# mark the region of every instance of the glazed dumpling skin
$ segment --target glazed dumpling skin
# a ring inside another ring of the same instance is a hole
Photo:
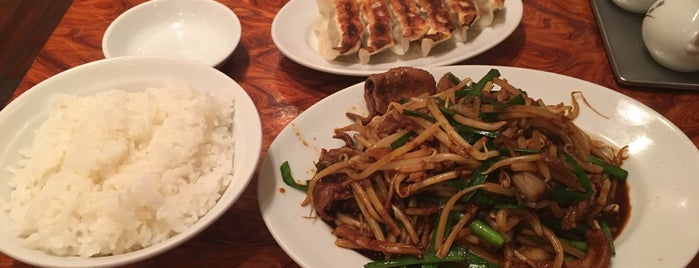
[[[473,24],[480,18],[480,14],[479,9],[476,3],[474,1],[476,0],[446,0],[447,5],[449,9],[456,29],[454,35],[456,39],[462,42],[467,41],[467,35],[468,31]]]
[[[427,21],[419,12],[419,8],[414,0],[389,0],[390,9],[393,15],[393,37],[395,41],[395,45],[391,50],[398,55],[404,55],[410,48],[410,43],[414,41],[418,40],[424,36],[428,29]]]
[[[506,0],[474,0],[478,7],[479,13],[479,17],[471,27],[476,30],[481,30],[492,25],[494,17],[496,11],[501,10],[505,8],[504,1]]]
[[[395,42],[392,35],[392,20],[391,13],[385,1],[383,0],[359,0],[361,16],[365,24],[365,35],[363,44],[358,53],[359,55],[360,63],[365,64],[369,62],[370,56],[388,49],[394,46]]]
[[[444,3],[444,0],[416,0],[422,12],[426,15],[427,22],[429,28],[423,37],[421,43],[421,56],[426,57],[433,47],[451,38],[455,27],[451,20],[451,16]]]
[[[318,49],[322,57],[327,61],[331,61],[340,56],[356,54],[361,46],[362,37],[364,32],[364,27],[361,18],[359,4],[354,0],[317,0],[317,5],[321,16],[315,24],[315,28],[318,39]]]

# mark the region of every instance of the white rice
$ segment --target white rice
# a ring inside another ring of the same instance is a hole
[[[179,85],[169,88],[150,88],[135,93],[116,90],[101,92],[91,96],[55,96],[47,119],[37,131],[31,148],[22,152],[24,159],[10,171],[14,175],[9,185],[14,189],[2,209],[10,215],[12,228],[28,247],[43,250],[52,254],[84,257],[119,254],[151,246],[187,229],[212,208],[230,182],[233,172],[233,96],[218,91],[204,93],[186,86]]]

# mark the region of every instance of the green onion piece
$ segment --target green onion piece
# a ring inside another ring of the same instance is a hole
[[[492,207],[496,205],[496,201],[482,192],[478,191],[480,192],[475,193],[471,199],[472,202],[477,205],[481,207]]]
[[[560,234],[564,233],[568,234],[572,234],[583,237],[588,228],[582,224],[578,224],[575,228],[568,230],[563,230],[561,224],[562,226],[561,220],[553,217],[544,217],[540,219],[542,224],[547,227],[553,230],[555,234]]]
[[[461,79],[454,75],[453,73],[449,72],[446,75],[448,80],[452,83],[452,84],[457,85],[460,83],[461,83]]]
[[[433,230],[431,234],[430,243],[428,247],[426,254],[436,255],[435,247],[436,235],[436,230]],[[445,229],[445,233],[449,233],[455,217],[457,212],[451,212],[447,218],[446,228]],[[439,263],[425,263],[421,265],[421,268],[437,268]],[[433,217],[434,222],[435,226],[439,223],[439,217]],[[439,200],[439,203],[442,205],[447,201],[445,200]]]
[[[491,81],[495,78],[501,76],[500,72],[496,69],[490,69],[486,75],[479,80],[473,87],[471,91],[470,95],[475,96],[481,94],[482,91],[486,84]]]
[[[422,118],[432,123],[436,122],[436,119],[424,113],[419,112],[406,109],[403,109],[403,114],[407,116],[410,116]]]
[[[554,201],[565,204],[569,204],[579,202],[584,200],[588,198],[591,194],[591,192],[581,192],[577,191],[569,190],[565,188],[559,184],[555,184],[553,188],[551,197]]]
[[[500,72],[496,69],[491,69],[481,79],[470,88],[466,88],[458,90],[454,92],[456,98],[471,97],[480,95],[487,82],[492,81],[496,77],[500,77]]]
[[[587,252],[587,244],[585,241],[573,240],[561,238],[560,237],[558,238],[561,242],[566,243],[567,243],[573,247],[584,252]]]
[[[525,105],[525,100],[522,94],[519,94],[514,96],[507,101],[505,103],[506,106],[517,105]]]
[[[606,223],[606,222],[599,220],[601,221],[599,221],[602,232],[604,233],[608,240],[610,244],[612,255],[615,255],[614,237],[613,236],[611,230],[607,224]]]
[[[438,105],[440,106],[438,107],[441,112],[447,116],[452,117],[456,114],[456,111],[450,109],[442,105]]]
[[[284,161],[286,162],[283,162],[280,168],[283,181],[289,186],[296,189],[306,192],[308,191],[308,185],[306,185],[298,184],[295,180],[291,174],[290,166],[289,165],[288,161]]]
[[[494,122],[498,121],[498,117],[499,111],[507,107],[514,105],[524,105],[525,101],[522,94],[517,94],[519,95],[514,96],[509,100],[504,103],[499,102],[495,100],[488,100],[489,103],[494,105],[494,112],[481,112],[479,116],[482,121],[487,122]]]
[[[452,125],[457,132],[462,135],[474,134],[482,136],[490,137],[491,138],[495,138],[499,137],[500,133],[501,132],[495,131],[490,131],[479,129],[464,125],[460,124],[452,124]]]
[[[478,134],[472,133],[468,133],[462,132],[458,134],[460,134],[462,138],[470,144],[473,144],[480,140],[483,136]]]
[[[464,98],[465,97],[469,96],[470,92],[471,92],[471,88],[467,87],[463,87],[465,88],[459,89],[454,91],[454,95],[456,99]]]
[[[528,235],[525,237],[532,241],[538,244],[539,245],[543,246],[544,245],[548,245],[549,243],[549,241],[541,237],[533,235]]]
[[[439,110],[444,114],[449,117],[453,116],[457,112],[446,107],[447,102],[444,99],[437,97],[432,98],[437,102]]]
[[[505,106],[506,105],[502,102],[493,97],[487,97],[489,98],[484,97],[480,99],[483,104],[489,104],[493,106],[494,110],[496,110]]]
[[[466,257],[466,262],[468,263],[467,268],[498,268],[498,266],[484,259],[470,251],[468,251]]]
[[[475,170],[470,179],[467,183],[462,180],[452,180],[448,181],[449,185],[457,189],[457,190],[461,190],[484,183],[488,176],[488,174],[483,174],[483,172],[490,168],[490,166],[496,161],[492,158],[483,162],[481,166]],[[463,202],[467,202],[474,194],[478,192],[478,190],[472,191],[464,195],[461,199]]]
[[[445,233],[450,233],[454,223],[458,218],[463,217],[464,213],[459,212],[455,211],[451,211],[448,215],[445,228]],[[430,244],[426,253],[429,254],[436,255],[435,247],[436,233],[436,229],[432,231],[431,236]],[[434,263],[426,263],[421,265],[421,268],[437,268],[440,264],[436,262]],[[439,222],[439,217],[434,217],[435,227]]]
[[[541,150],[533,149],[517,148],[513,148],[512,151],[520,155],[527,155],[538,154],[542,153]]]
[[[581,184],[586,191],[586,192],[591,193],[592,191],[592,187],[591,182],[589,178],[585,172],[576,160],[567,153],[565,153],[564,152],[566,161],[573,167],[573,172],[579,180]]]
[[[617,166],[610,164],[599,158],[595,156],[591,155],[590,154],[589,160],[590,158],[590,162],[603,168],[604,171],[609,174],[611,178],[622,181],[625,181],[628,176],[628,171]]]
[[[394,150],[402,146],[409,141],[410,137],[414,135],[414,133],[412,132],[408,132],[397,139],[390,144],[391,151],[392,150]]]
[[[445,232],[447,234],[451,232],[454,222],[463,217],[464,213],[462,213],[457,211],[453,211],[448,214],[444,233]],[[430,248],[429,247],[430,251],[435,251],[434,244],[435,244],[436,234],[436,228],[432,233]],[[436,227],[439,222],[439,217],[435,217],[435,225]]]
[[[437,268],[439,267],[439,263],[425,263],[421,264],[420,268]],[[427,254],[433,255],[437,254],[436,253],[434,249],[434,235],[431,243],[429,251],[428,250]],[[406,268],[408,267],[406,266],[405,266]]]
[[[410,265],[423,264],[439,263],[452,262],[461,262],[466,260],[467,250],[459,246],[452,248],[448,253],[447,256],[443,258],[439,258],[432,252],[424,254],[422,260],[414,256],[402,256],[398,258],[389,260],[376,261],[368,263],[363,266],[366,268],[379,268],[398,267]]]
[[[446,102],[445,100],[439,97],[433,97],[433,98],[437,103],[438,104],[440,105],[438,106],[445,106]]]
[[[494,122],[498,121],[498,113],[494,112],[481,112],[479,116],[482,121],[487,122]]]
[[[526,207],[526,203],[521,200],[518,199],[516,204],[506,204],[504,203],[495,205],[494,208],[501,209],[511,209],[520,208],[524,208]]]
[[[482,98],[485,103],[493,105],[495,111],[499,111],[510,106],[517,105],[525,105],[525,100],[523,95],[522,94],[518,94],[513,96],[508,100],[504,102],[501,102],[494,98]]]
[[[505,236],[498,232],[488,225],[480,220],[474,219],[469,226],[470,229],[473,233],[475,235],[482,239],[486,242],[492,245],[497,247],[501,247],[505,241]]]

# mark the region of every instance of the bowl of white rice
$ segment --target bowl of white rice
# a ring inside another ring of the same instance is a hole
[[[0,234],[0,251],[13,258],[32,265],[50,267],[86,267],[119,266],[146,259],[171,249],[198,234],[224,214],[245,190],[256,168],[261,151],[262,133],[259,115],[250,97],[234,80],[210,66],[183,58],[150,56],[135,56],[106,59],[75,67],[41,82],[20,96],[0,111]]]

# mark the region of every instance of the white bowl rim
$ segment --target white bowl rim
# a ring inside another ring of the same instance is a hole
[[[152,0],[141,3],[130,8],[115,18],[106,29],[101,42],[103,55],[107,58],[126,56],[142,56],[140,55],[115,55],[111,52],[113,39],[112,37],[115,30],[128,19],[139,12],[146,12],[158,5],[166,5],[174,3],[191,3],[207,5],[214,7],[226,13],[232,24],[228,27],[231,31],[232,35],[232,41],[229,47],[221,54],[222,56],[213,61],[200,61],[210,66],[217,67],[223,64],[230,56],[239,45],[242,33],[242,27],[239,19],[233,10],[222,3],[212,0]]]
[[[85,258],[71,256],[67,257],[50,255],[37,250],[21,247],[12,247],[0,241],[0,251],[12,258],[31,265],[50,267],[107,267],[120,266],[144,260],[156,256],[172,249],[184,243],[205,230],[230,209],[243,193],[252,179],[260,158],[262,142],[262,132],[261,123],[257,109],[249,95],[231,78],[217,69],[197,61],[177,57],[161,56],[122,56],[124,57],[109,58],[87,63],[68,69],[49,78],[37,84],[8,104],[4,109],[0,110],[0,126],[7,118],[6,114],[16,113],[21,110],[23,106],[41,96],[46,97],[51,93],[47,92],[51,85],[83,73],[93,71],[100,71],[111,66],[118,65],[131,67],[140,64],[149,65],[168,64],[174,64],[188,70],[197,70],[208,73],[214,79],[220,79],[233,88],[235,96],[235,102],[234,124],[245,123],[245,136],[255,137],[244,142],[236,142],[236,147],[240,145],[250,150],[251,156],[246,155],[245,166],[235,168],[234,178],[212,208],[187,230],[158,243],[142,249],[117,255]],[[252,112],[254,109],[254,115],[243,116],[238,107],[244,107]],[[235,164],[242,156],[238,154],[240,148],[236,148]],[[38,260],[32,257],[43,253],[42,259]],[[234,127],[234,136],[236,131],[243,131],[238,127]]]

